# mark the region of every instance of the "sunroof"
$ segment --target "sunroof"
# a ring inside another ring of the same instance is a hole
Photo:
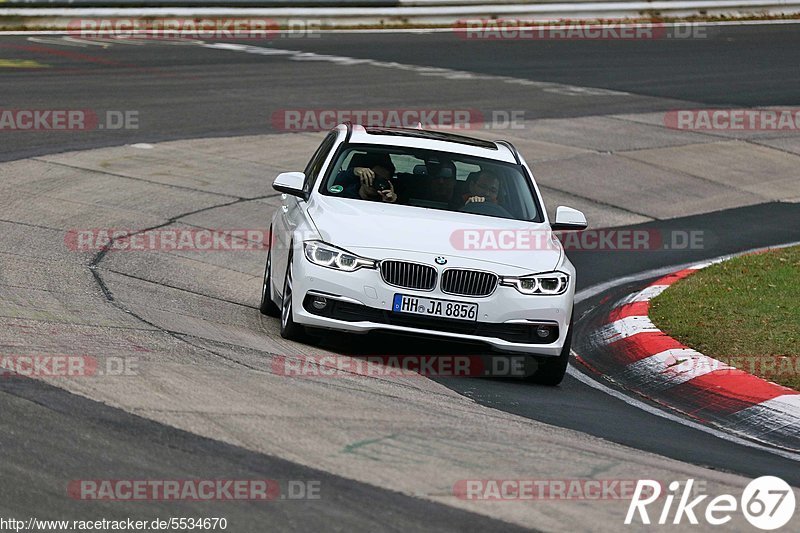
[[[493,142],[457,134],[437,131],[401,128],[365,127],[365,131],[369,134],[378,135],[389,135],[411,137],[442,141],[452,142],[494,150],[497,150],[497,146]]]

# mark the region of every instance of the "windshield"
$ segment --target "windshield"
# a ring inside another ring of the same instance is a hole
[[[444,210],[520,220],[541,222],[543,219],[530,182],[521,166],[460,154],[408,148],[367,145],[349,145],[340,151],[320,188],[321,194],[365,201],[385,202],[422,208]]]

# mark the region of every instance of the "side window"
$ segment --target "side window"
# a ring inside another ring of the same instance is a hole
[[[306,177],[304,185],[304,191],[309,192],[317,178],[326,158],[334,144],[337,136],[337,132],[330,132],[322,142],[312,157],[304,171]]]
[[[339,166],[335,170],[333,175],[335,176],[337,173],[348,168],[353,158],[358,154],[362,153],[364,152],[359,152],[355,150],[350,150],[346,155],[344,159]]]

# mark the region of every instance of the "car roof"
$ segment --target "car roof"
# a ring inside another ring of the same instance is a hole
[[[395,128],[352,125],[346,123],[336,127],[346,129],[350,135],[349,142],[359,144],[374,144],[427,149],[445,152],[463,154],[511,163],[519,163],[516,152],[511,144],[505,141],[490,141],[439,130],[431,130],[404,128]]]

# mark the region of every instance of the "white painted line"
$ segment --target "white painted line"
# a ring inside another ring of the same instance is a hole
[[[715,264],[720,263],[731,258],[726,256],[725,258],[721,258],[701,263],[696,264],[686,268],[696,270],[703,269]]]
[[[686,426],[706,433],[730,442],[769,453],[795,461],[800,462],[800,454],[772,447],[762,445],[723,431],[675,415],[664,409],[658,408],[607,386],[577,368],[574,364],[570,363],[566,371],[570,376],[587,385],[648,413]],[[650,270],[604,282],[579,291],[575,296],[575,304],[615,287],[629,283],[658,277],[688,268],[694,265],[717,262],[725,259],[762,251],[800,245],[800,240],[789,243],[773,246],[756,248],[733,254],[724,255],[702,263],[688,263],[669,266]],[[800,401],[800,399],[790,398],[790,402]],[[573,356],[579,355],[572,349]]]
[[[140,39],[126,38],[114,38],[109,40],[115,44],[131,45],[138,46],[146,45],[148,41]],[[100,38],[95,38],[98,39]]]
[[[126,39],[117,37],[107,38],[94,37],[88,40],[99,42],[107,43],[110,45],[116,44],[135,45],[140,46],[146,43],[139,41],[130,41]]]
[[[31,42],[37,42],[37,43],[54,45],[67,46],[86,48],[87,46],[86,44],[70,42],[66,41],[62,38],[58,39],[54,39],[34,37],[28,37],[27,40]]]
[[[672,414],[664,410],[657,408],[602,384],[570,365],[567,370],[568,374],[582,383],[618,399],[631,406],[642,410],[650,414],[691,428],[711,435],[726,441],[776,455],[794,461],[800,462],[800,454],[766,446],[747,440],[737,436]],[[578,355],[573,350],[572,355]]]
[[[270,56],[280,56],[292,61],[314,61],[327,62],[345,66],[354,65],[364,65],[410,72],[419,75],[437,77],[453,80],[465,80],[470,81],[483,80],[538,88],[545,92],[549,92],[569,96],[585,96],[589,97],[604,96],[630,96],[630,93],[605,89],[577,86],[548,82],[535,81],[507,76],[483,74],[438,67],[423,66],[343,56],[305,52],[294,50],[227,43],[204,43],[202,47]]]
[[[83,39],[68,36],[64,36],[62,39],[69,42],[76,43],[80,43],[92,46],[99,46],[105,48],[109,46],[107,43],[101,42],[96,42],[95,40]]]

